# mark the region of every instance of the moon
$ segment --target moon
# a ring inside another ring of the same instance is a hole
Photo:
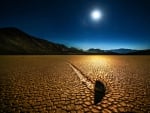
[[[101,11],[96,9],[97,10],[93,10],[91,13],[91,15],[90,15],[93,20],[97,21],[101,19],[102,18],[102,14]]]

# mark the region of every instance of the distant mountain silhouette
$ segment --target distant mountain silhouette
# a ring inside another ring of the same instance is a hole
[[[120,49],[106,50],[105,53],[106,51],[109,52],[107,51],[111,52],[109,51],[123,55],[150,55],[150,49],[143,50],[139,50],[129,49],[121,48]]]
[[[116,55],[120,54],[137,55],[143,55],[141,54],[147,55],[149,54],[150,56],[150,50],[140,50],[123,49],[105,50],[91,48],[86,51],[80,50],[74,47],[72,47],[70,48],[62,44],[59,44],[55,43],[42,39],[31,36],[24,32],[16,28],[0,28],[0,52],[1,56],[3,54],[82,54],[89,55],[87,54],[98,55]]]
[[[42,39],[31,36],[24,32],[16,28],[1,28],[0,31],[0,54],[64,54],[77,53],[81,52],[77,49],[69,48],[66,46],[62,44],[58,44]]]
[[[150,55],[150,49],[146,49],[148,50],[140,50],[133,52],[127,54],[129,55]]]
[[[106,50],[109,51],[120,54],[126,54],[138,51],[136,50],[131,49],[119,48],[121,49],[118,49]]]
[[[87,52],[92,53],[104,53],[104,50],[97,49],[91,48],[87,50]]]
[[[93,54],[98,55],[96,54],[105,55],[117,55],[119,54],[111,51],[100,50],[102,49],[100,49],[91,48],[87,50],[86,52],[87,54],[91,54],[95,55]]]

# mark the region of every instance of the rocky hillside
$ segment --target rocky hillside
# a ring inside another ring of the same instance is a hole
[[[0,54],[59,54],[68,53],[70,50],[70,48],[66,47],[67,46],[61,44],[57,44],[52,42],[31,36],[24,32],[16,28],[3,28],[1,29],[0,30]]]

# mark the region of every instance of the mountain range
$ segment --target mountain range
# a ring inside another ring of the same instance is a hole
[[[120,48],[122,49],[104,50],[91,48],[85,51],[77,49],[78,48],[72,47],[67,47],[66,45],[55,43],[39,38],[32,36],[16,28],[0,28],[0,52],[1,56],[3,54],[61,54],[59,55],[64,54],[150,54],[150,49],[146,50],[136,50],[128,49]]]
[[[69,54],[74,53],[79,54],[80,51],[77,49],[73,48],[69,48],[66,46],[62,44],[58,44],[42,39],[31,36],[24,32],[16,28],[3,28],[1,29],[0,30],[0,54]]]
[[[126,54],[136,52],[139,50],[128,49],[122,48],[119,49],[118,49],[105,50],[105,52],[108,51],[115,52],[113,53]]]

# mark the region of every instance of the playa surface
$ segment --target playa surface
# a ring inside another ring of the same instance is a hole
[[[98,55],[59,55],[31,55],[19,56],[11,55],[9,56],[0,56],[0,112],[26,112],[59,113],[80,113],[89,112],[98,113],[125,112],[150,113],[150,56],[132,56]],[[99,88],[97,94],[97,87]]]

